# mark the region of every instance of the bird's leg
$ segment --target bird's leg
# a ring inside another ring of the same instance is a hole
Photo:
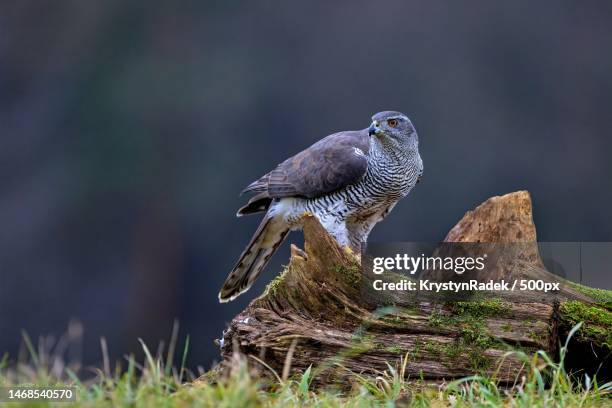
[[[363,242],[367,242],[367,238],[375,223],[376,223],[372,217],[370,217],[366,220],[361,220],[357,222],[348,223],[349,238],[350,242],[350,246],[353,251],[354,252],[359,255],[361,254],[361,246]]]
[[[346,225],[346,221],[338,221],[333,224],[335,224],[333,229],[331,233],[334,237],[340,246],[344,247],[346,246],[350,246],[349,234]]]
[[[349,239],[351,243],[351,247],[355,253],[360,254],[362,242],[363,243],[367,242],[369,235],[376,224],[385,218],[397,203],[393,203],[387,207],[364,218],[356,219],[349,219],[347,223],[347,228],[349,235]]]
[[[350,248],[356,255],[360,256],[361,254],[361,248],[362,238],[349,233]]]
[[[352,247],[349,239],[349,233],[347,229],[346,221],[337,217],[329,215],[320,216],[318,214],[317,217],[322,225],[330,235],[334,237],[337,242],[340,246],[347,246]]]
[[[393,209],[397,203],[397,202],[390,204],[384,211],[383,211],[381,220],[382,219],[386,218],[386,217]]]

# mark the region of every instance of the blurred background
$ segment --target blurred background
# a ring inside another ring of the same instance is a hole
[[[245,200],[237,196],[243,187],[283,160],[331,132],[368,127],[372,113],[389,109],[407,112],[418,129],[425,169],[424,181],[372,232],[372,241],[439,241],[464,213],[490,196],[525,188],[531,192],[540,241],[612,241],[612,1],[417,2],[399,1],[312,2],[164,1],[17,1],[0,2],[0,353],[18,354],[22,330],[33,336],[63,334],[71,319],[81,322],[85,334],[79,358],[96,365],[101,359],[99,337],[107,337],[112,360],[139,349],[138,336],[152,344],[169,337],[174,317],[181,322],[180,336],[191,335],[189,365],[209,367],[219,355],[214,343],[233,316],[258,294],[289,256],[286,242],[256,286],[232,304],[219,305],[217,290],[259,222],[258,217],[235,219],[235,211]],[[301,234],[293,233],[288,241],[301,244]]]

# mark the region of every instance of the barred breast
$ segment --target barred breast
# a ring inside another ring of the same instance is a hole
[[[352,216],[367,215],[380,209],[388,207],[396,202],[409,193],[416,183],[422,171],[422,162],[418,153],[404,156],[393,156],[386,152],[373,151],[368,160],[368,169],[364,176],[356,183],[334,193],[314,199],[306,200],[303,204],[304,210],[316,214],[335,217],[340,221]]]

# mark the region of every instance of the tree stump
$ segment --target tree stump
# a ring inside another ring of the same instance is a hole
[[[269,284],[264,294],[233,319],[223,336],[221,352],[226,361],[236,352],[254,356],[279,373],[302,374],[310,365],[320,368],[317,380],[320,384],[343,383],[351,372],[367,376],[376,375],[401,358],[407,360],[405,374],[411,378],[435,382],[446,381],[478,373],[496,378],[502,384],[513,384],[522,375],[525,365],[519,355],[508,351],[520,351],[529,355],[540,349],[553,356],[571,328],[580,321],[585,322],[572,344],[575,369],[597,369],[590,364],[604,364],[598,378],[609,373],[609,357],[612,346],[612,293],[567,283],[557,295],[503,293],[490,297],[475,297],[447,302],[402,292],[372,292],[363,289],[371,286],[372,277],[362,273],[360,259],[347,248],[341,248],[313,216],[306,216],[304,225],[305,247],[303,251],[292,245],[290,262],[283,272]],[[534,246],[512,260],[512,268],[492,273],[545,278],[548,274],[538,254],[529,193],[521,191],[490,199],[466,215],[447,235],[446,242],[524,242]]]

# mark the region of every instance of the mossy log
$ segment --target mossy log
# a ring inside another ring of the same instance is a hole
[[[513,384],[522,374],[526,364],[519,354],[508,351],[520,351],[530,355],[537,350],[543,350],[554,356],[571,327],[579,322],[585,322],[575,340],[576,368],[586,368],[596,360],[606,363],[612,347],[612,293],[567,283],[557,295],[505,292],[489,297],[471,297],[447,302],[415,295],[408,292],[374,292],[363,289],[371,286],[372,277],[362,273],[359,257],[336,243],[312,216],[306,216],[304,225],[305,247],[303,251],[292,245],[290,262],[281,275],[268,285],[265,293],[234,318],[224,333],[221,352],[226,361],[236,352],[254,356],[279,373],[299,374],[311,366],[322,368],[317,379],[322,383],[341,383],[350,372],[366,375],[376,375],[401,358],[407,359],[405,374],[411,378],[439,382],[478,373],[495,377],[500,383]],[[466,215],[448,234],[446,242],[536,242],[536,231],[532,219],[531,201],[528,192],[516,192],[500,197],[493,197]],[[500,270],[492,273],[539,278],[548,276],[534,244],[533,248],[512,261],[512,268]]]

